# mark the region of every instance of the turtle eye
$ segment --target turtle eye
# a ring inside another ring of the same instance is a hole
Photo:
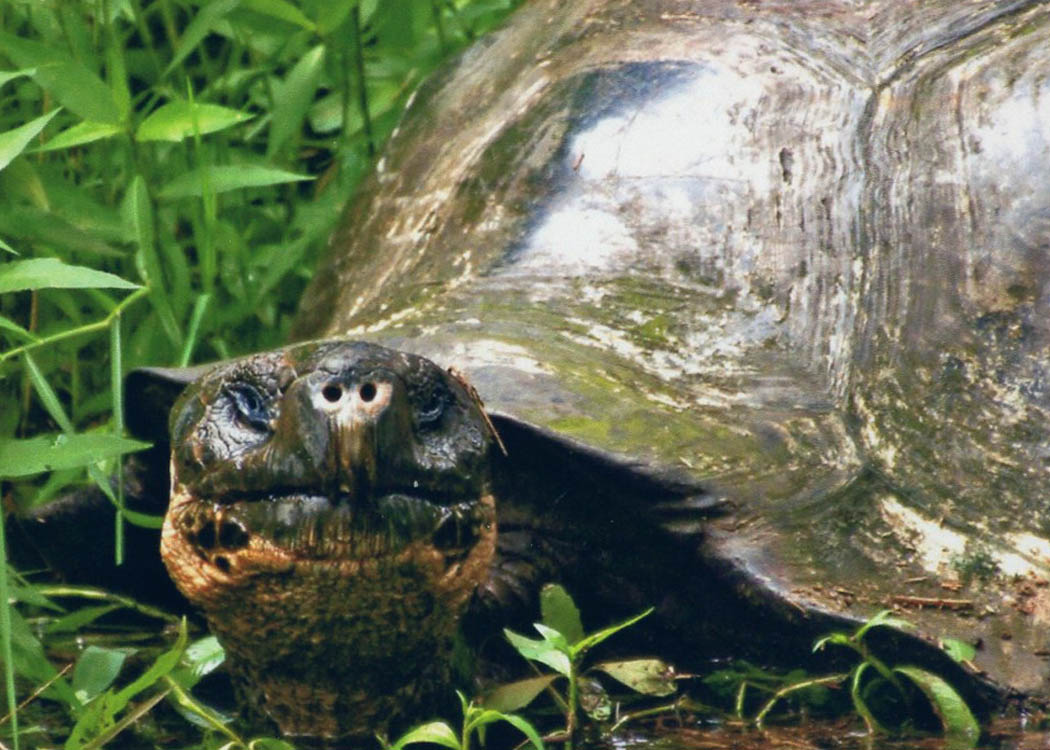
[[[442,388],[434,388],[428,392],[422,402],[420,407],[417,412],[417,420],[419,425],[425,427],[432,427],[440,421],[444,413],[448,403],[450,394]]]
[[[269,431],[270,415],[263,395],[252,385],[245,383],[237,383],[226,387],[226,393],[234,407],[237,421],[242,425],[258,431]]]

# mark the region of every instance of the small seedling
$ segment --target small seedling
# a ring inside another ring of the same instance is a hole
[[[954,688],[941,677],[926,670],[912,665],[891,666],[875,655],[864,641],[866,634],[876,627],[889,627],[903,630],[912,628],[911,623],[892,615],[888,609],[877,613],[852,633],[834,632],[816,640],[813,650],[818,652],[830,644],[853,650],[860,660],[849,672],[799,680],[778,689],[752,720],[759,728],[776,703],[792,693],[817,686],[848,683],[850,695],[855,710],[865,723],[870,733],[890,731],[878,719],[869,704],[869,698],[875,691],[888,685],[908,703],[910,695],[901,677],[913,683],[928,701],[930,706],[939,719],[946,737],[954,749],[975,747],[979,734],[979,726],[965,701]],[[958,660],[972,658],[973,650],[961,642],[949,641],[948,653]]]
[[[400,750],[411,744],[436,744],[454,750],[470,750],[473,736],[477,735],[480,744],[484,745],[485,731],[489,725],[499,722],[508,723],[521,731],[536,750],[544,750],[544,744],[537,730],[526,720],[521,717],[481,706],[472,701],[468,701],[462,692],[456,691],[461,704],[463,718],[459,735],[446,721],[434,721],[413,728],[392,743],[381,736],[377,736],[384,750]]]
[[[533,625],[542,637],[538,641],[505,629],[505,635],[517,651],[528,660],[541,663],[554,670],[554,674],[546,674],[502,686],[485,697],[484,705],[510,710],[525,706],[543,691],[551,691],[566,717],[566,747],[570,750],[578,725],[581,689],[585,675],[593,671],[602,672],[641,694],[666,697],[675,691],[674,672],[669,665],[659,659],[639,659],[598,663],[585,672],[581,667],[591,649],[618,632],[634,624],[652,612],[651,608],[635,616],[591,634],[585,634],[577,607],[567,592],[558,585],[548,584],[541,592],[542,622]],[[568,685],[564,696],[554,691],[554,683],[564,677]]]

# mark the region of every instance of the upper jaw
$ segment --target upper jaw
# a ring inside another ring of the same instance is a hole
[[[483,493],[473,497],[435,500],[422,495],[399,492],[385,493],[363,502],[359,499],[302,491],[225,497],[219,502],[198,499],[188,502],[180,514],[179,524],[188,541],[206,555],[221,548],[232,552],[248,547],[254,537],[271,549],[279,549],[292,557],[307,560],[360,560],[393,556],[413,543],[424,543],[447,555],[457,554],[469,548],[480,536],[491,515],[482,501]]]

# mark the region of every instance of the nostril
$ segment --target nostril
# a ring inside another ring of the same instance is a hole
[[[327,384],[322,390],[322,395],[325,400],[331,403],[336,403],[342,398],[343,392],[341,386],[337,384]]]
[[[360,398],[365,402],[370,402],[377,396],[377,388],[373,383],[369,382],[362,385],[359,391]]]

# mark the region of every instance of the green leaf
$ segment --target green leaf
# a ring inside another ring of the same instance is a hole
[[[53,621],[47,625],[45,632],[49,634],[74,632],[112,611],[120,608],[120,604],[110,604],[91,607],[81,607]]]
[[[541,737],[532,724],[521,717],[514,715],[501,715],[502,720],[509,723],[520,731],[525,734],[536,750],[544,750],[544,744]]]
[[[907,630],[914,629],[914,625],[906,620],[892,615],[892,611],[887,609],[880,611],[867,620],[864,624],[860,626],[853,636],[853,640],[861,640],[867,631],[875,627],[889,627],[901,630]]]
[[[72,686],[77,698],[85,704],[111,686],[119,673],[127,656],[127,652],[90,645],[78,657],[72,676]]]
[[[225,661],[225,650],[214,636],[208,636],[194,642],[186,648],[179,666],[172,674],[173,679],[185,688],[190,689],[202,678],[216,669]]]
[[[7,243],[0,238],[0,249],[14,255],[19,255],[19,253],[15,250]]]
[[[311,31],[315,30],[315,24],[296,6],[284,0],[241,0],[240,7],[281,20],[289,22]]]
[[[442,721],[435,721],[413,728],[404,734],[390,746],[391,750],[400,750],[409,744],[430,743],[440,745],[455,750],[461,750],[458,737],[452,728],[446,723]]]
[[[57,150],[82,145],[120,134],[124,130],[121,126],[109,123],[83,121],[61,132],[41,146],[32,150],[33,153],[37,153]]]
[[[515,711],[528,705],[556,679],[560,676],[556,674],[546,674],[501,685],[485,694],[481,700],[481,706],[498,711]]]
[[[665,696],[673,694],[677,689],[673,667],[659,659],[636,659],[627,661],[607,662],[595,665],[595,669],[604,672],[623,684],[640,693],[657,696]]]
[[[205,176],[211,192],[215,194],[248,187],[259,187],[315,179],[309,175],[298,174],[278,169],[246,164],[235,166],[212,166],[185,173],[177,177],[160,190],[159,198],[170,199],[195,196],[202,196]]]
[[[210,33],[217,22],[239,5],[240,0],[213,0],[204,5],[182,33],[173,58],[164,72],[165,77],[171,73],[201,42]]]
[[[139,693],[150,687],[174,669],[182,658],[187,645],[187,627],[185,617],[180,622],[179,632],[175,643],[171,649],[158,657],[148,669],[134,681],[119,691],[116,696],[120,711],[133,698]]]
[[[965,701],[954,688],[941,677],[914,666],[898,666],[894,671],[907,677],[919,687],[929,700],[931,705],[941,722],[946,736],[952,748],[975,748],[980,735],[980,727]]]
[[[55,258],[36,258],[10,262],[0,266],[0,293],[47,288],[103,288],[136,289],[140,287],[108,272],[99,271],[86,267],[69,265]]]
[[[56,109],[51,112],[41,116],[17,128],[0,134],[0,171],[4,168],[15,158],[24,151],[29,144],[60,110]]]
[[[223,130],[252,119],[253,115],[219,105],[181,100],[176,100],[160,107],[143,120],[136,132],[136,139],[141,142],[150,141],[165,141],[178,142],[191,137],[198,133],[203,135]]]
[[[279,151],[301,128],[306,115],[317,91],[320,74],[324,63],[324,45],[318,45],[302,56],[288,74],[283,82],[275,86],[274,98],[267,150],[267,154],[271,156]]]
[[[525,658],[545,664],[563,675],[569,676],[570,672],[570,664],[569,657],[564,651],[552,645],[548,640],[538,641],[520,635],[504,628],[504,634],[517,651]]]
[[[571,597],[564,588],[556,584],[547,584],[542,587],[540,594],[540,603],[543,623],[561,633],[569,644],[574,644],[584,638],[584,632],[579,611]]]
[[[120,122],[120,111],[113,97],[112,91],[97,74],[57,47],[6,33],[0,31],[0,50],[22,68],[35,67],[34,79],[65,108],[86,120],[115,124]]]
[[[176,349],[181,349],[183,342],[181,329],[176,320],[165,279],[155,245],[155,230],[152,203],[144,180],[141,175],[135,175],[125,195],[122,211],[131,236],[135,239],[138,249],[137,253],[141,269],[150,288],[150,300],[168,338]]]
[[[940,641],[941,648],[956,662],[970,661],[974,659],[976,655],[976,650],[974,646],[962,640],[951,638],[942,638]]]
[[[870,666],[868,662],[862,662],[853,671],[850,686],[850,694],[855,710],[864,721],[870,734],[876,731],[885,733],[886,729],[876,718],[864,700],[861,691],[863,673]]]
[[[37,341],[38,337],[4,316],[0,316],[0,328],[9,332],[28,342]]]
[[[630,626],[652,613],[653,609],[651,606],[650,608],[626,620],[603,629],[587,636],[572,646],[571,651],[574,658],[578,655],[581,655],[594,646],[610,637],[617,632]]]
[[[26,439],[0,438],[0,477],[15,477],[28,476],[48,471],[86,466],[127,453],[144,449],[151,444],[98,432],[82,434],[41,435]]]
[[[26,69],[15,71],[6,71],[0,72],[0,89],[9,81],[22,77],[34,75],[36,71],[35,68],[26,68]]]

